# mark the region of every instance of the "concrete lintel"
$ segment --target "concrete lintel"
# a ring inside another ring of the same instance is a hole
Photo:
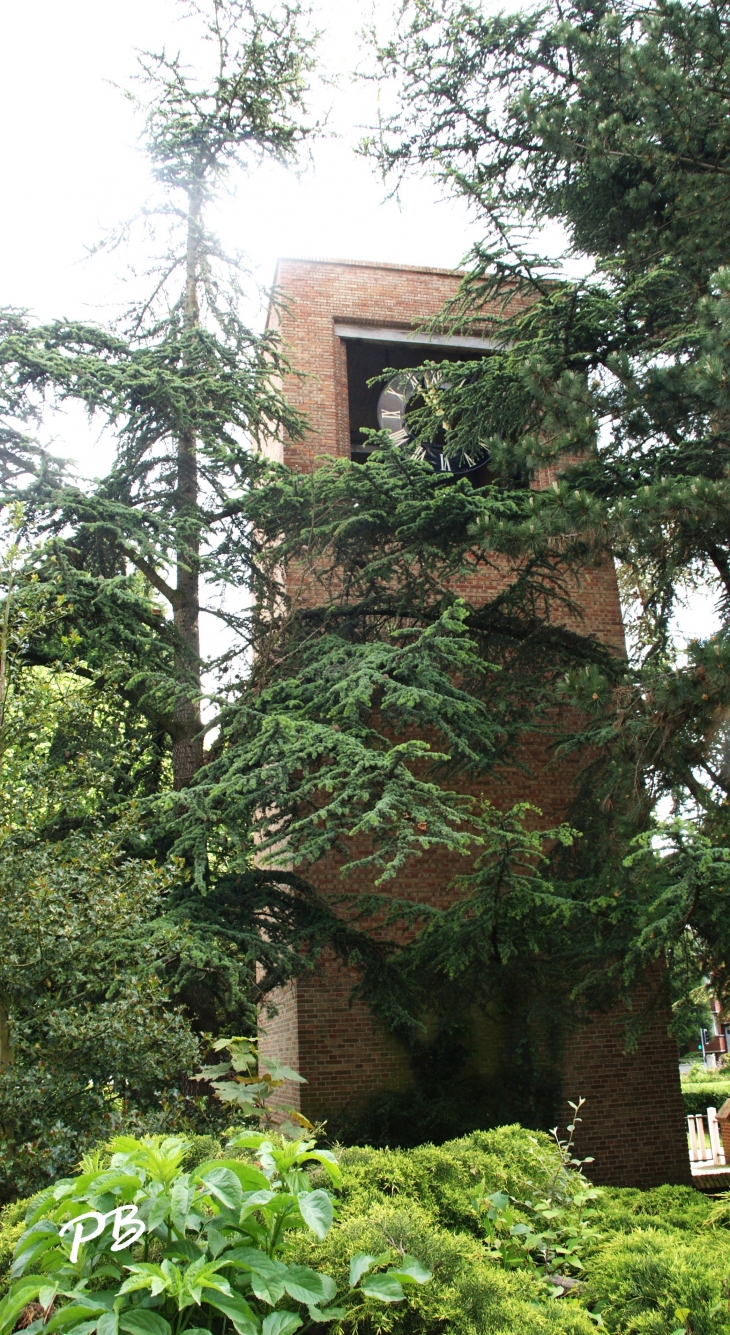
[[[400,328],[344,323],[336,321],[334,325],[335,334],[342,338],[359,339],[381,342],[409,342],[419,346],[426,345],[471,348],[490,350],[500,346],[496,341],[473,336],[429,334]]]

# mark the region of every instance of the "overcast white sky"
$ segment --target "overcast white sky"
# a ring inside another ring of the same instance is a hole
[[[0,6],[0,177],[4,204],[0,216],[0,303],[27,307],[41,320],[56,316],[103,320],[125,303],[118,280],[126,257],[86,260],[86,248],[141,207],[151,191],[147,163],[138,143],[140,115],[119,88],[129,87],[136,68],[136,51],[166,49],[197,57],[193,31],[178,0],[5,0]],[[375,89],[351,78],[362,58],[358,34],[367,13],[355,0],[318,0],[317,25],[324,31],[321,53],[326,74],[339,78],[339,86],[322,94],[331,108],[330,126],[339,134],[313,146],[313,161],[302,177],[275,167],[238,179],[234,198],[223,200],[215,223],[227,244],[248,254],[261,285],[270,283],[278,256],[371,259],[449,267],[458,263],[474,234],[463,205],[441,202],[431,182],[412,182],[399,202],[384,200],[385,189],[368,164],[352,151],[363,126],[375,115]],[[55,450],[77,460],[82,473],[93,476],[105,471],[112,444],[88,432],[79,413],[54,423]],[[389,5],[380,0],[383,20],[388,27]]]
[[[0,4],[0,165],[3,205],[0,215],[0,304],[29,308],[40,320],[56,317],[106,320],[126,304],[121,279],[128,261],[144,261],[143,252],[88,259],[85,253],[104,233],[137,212],[152,191],[147,162],[139,144],[141,117],[120,89],[133,86],[137,50],[180,50],[193,62],[203,53],[177,0],[4,0]],[[234,196],[222,202],[214,225],[229,247],[246,251],[261,287],[269,285],[279,256],[349,258],[451,267],[457,265],[474,235],[464,206],[441,202],[431,182],[409,183],[400,203],[384,200],[385,189],[366,162],[352,151],[364,127],[375,119],[375,89],[351,76],[363,59],[358,36],[367,12],[353,0],[318,0],[316,23],[323,32],[321,52],[325,73],[340,82],[321,94],[322,107],[330,110],[331,136],[313,146],[311,164],[300,177],[276,167],[238,178]],[[47,438],[57,453],[74,460],[82,477],[102,476],[112,460],[113,439],[72,409],[53,418]],[[388,0],[379,0],[386,29],[390,11]]]
[[[141,205],[149,190],[148,168],[136,140],[141,127],[137,112],[112,84],[128,85],[135,68],[135,49],[190,49],[190,28],[173,0],[6,0],[0,7],[0,113],[4,130],[0,152],[4,205],[0,219],[3,301],[31,307],[40,316],[102,315],[115,295],[106,265],[83,263],[84,248]],[[325,94],[333,107],[332,124],[342,137],[315,146],[313,166],[300,179],[279,169],[266,170],[240,182],[235,199],[222,205],[218,222],[226,238],[245,248],[266,282],[279,255],[372,259],[446,266],[457,265],[472,236],[464,207],[437,202],[436,188],[427,182],[408,186],[402,204],[383,202],[384,191],[368,164],[352,153],[359,126],[374,115],[373,87],[353,84],[348,75],[359,61],[358,34],[364,11],[352,0],[323,0],[318,11],[319,26],[326,29],[322,48],[327,72],[341,75],[341,87]]]
[[[0,175],[3,203],[0,213],[0,303],[27,307],[41,319],[57,316],[104,320],[124,304],[118,280],[126,258],[85,260],[86,248],[143,205],[151,189],[147,163],[137,141],[141,126],[138,113],[115,85],[130,86],[138,49],[197,52],[178,0],[1,0],[0,11]],[[354,0],[318,0],[317,23],[324,31],[322,54],[326,73],[339,77],[339,86],[325,94],[331,106],[331,126],[340,135],[313,146],[313,163],[301,178],[274,167],[239,180],[235,196],[222,202],[216,224],[228,245],[246,250],[261,284],[270,283],[278,256],[348,258],[455,267],[477,234],[463,204],[441,201],[435,183],[424,181],[408,183],[399,202],[384,199],[385,190],[367,162],[355,155],[353,145],[376,114],[373,85],[352,82],[351,72],[364,61],[357,35],[368,12]],[[77,460],[81,474],[98,477],[110,463],[112,442],[87,427],[80,413],[71,413],[54,424],[56,451]],[[707,626],[709,606],[695,594],[685,616],[696,635]],[[379,0],[379,23],[388,29],[390,2]]]

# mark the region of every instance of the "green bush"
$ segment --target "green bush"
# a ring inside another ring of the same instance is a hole
[[[726,1079],[722,1082],[718,1081],[713,1083],[683,1084],[682,1093],[685,1115],[698,1114],[705,1115],[707,1107],[711,1106],[719,1109],[726,1099],[730,1097],[730,1082]]]
[[[696,1237],[655,1227],[612,1238],[599,1250],[590,1271],[583,1299],[601,1316],[609,1332],[624,1335],[666,1335],[686,1330],[695,1335],[726,1335],[730,1328],[727,1283],[730,1266],[730,1236],[724,1230],[706,1231]]]
[[[323,1266],[341,1283],[346,1275],[346,1258],[354,1251],[378,1253],[390,1245],[418,1255],[433,1274],[432,1282],[412,1294],[407,1307],[379,1309],[368,1329],[379,1335],[438,1335],[446,1329],[453,1335],[470,1335],[474,1332],[508,1332],[521,1335],[587,1335],[595,1329],[585,1310],[572,1300],[546,1301],[539,1285],[527,1272],[506,1272],[487,1259],[480,1243],[471,1235],[444,1229],[434,1223],[432,1212],[409,1199],[373,1204],[362,1214],[345,1217],[320,1247],[312,1247],[311,1263]]]
[[[482,1179],[490,1191],[502,1190],[515,1197],[544,1193],[555,1170],[556,1160],[555,1144],[547,1134],[512,1125],[485,1132],[477,1132],[437,1147],[428,1145],[409,1150],[375,1150],[367,1147],[342,1149],[338,1156],[343,1172],[343,1211],[348,1216],[366,1213],[375,1203],[403,1199],[413,1199],[430,1211],[435,1222],[443,1227],[483,1235],[483,1230],[471,1200]]]
[[[183,1162],[193,1148],[180,1138],[115,1138],[107,1152],[86,1157],[79,1174],[44,1190],[27,1207],[23,1231],[15,1246],[10,1285],[0,1303],[0,1335],[11,1335],[19,1319],[30,1335],[59,1330],[71,1335],[180,1335],[195,1313],[195,1330],[223,1332],[230,1323],[238,1335],[291,1335],[304,1324],[330,1324],[336,1320],[369,1323],[381,1303],[396,1304],[432,1277],[418,1259],[387,1243],[376,1254],[348,1257],[338,1304],[338,1286],[329,1274],[302,1263],[309,1239],[326,1240],[335,1213],[330,1191],[313,1184],[307,1168],[319,1164],[336,1188],[342,1180],[335,1156],[311,1140],[287,1140],[279,1135],[242,1129],[227,1144],[236,1157],[208,1160],[186,1173]]]
[[[343,1187],[336,1195],[336,1223],[324,1239],[297,1233],[297,1261],[333,1278],[340,1292],[348,1286],[348,1260],[359,1251],[376,1257],[403,1251],[418,1258],[434,1274],[431,1283],[409,1289],[406,1302],[370,1306],[364,1325],[361,1316],[353,1324],[366,1335],[549,1335],[588,1335],[600,1317],[611,1335],[730,1335],[727,1286],[730,1279],[730,1228],[708,1226],[717,1205],[689,1186],[663,1186],[651,1190],[607,1189],[599,1195],[594,1223],[599,1236],[585,1247],[583,1282],[562,1298],[551,1298],[539,1278],[527,1268],[508,1271],[488,1255],[484,1221],[472,1203],[483,1182],[485,1192],[501,1191],[523,1203],[548,1193],[561,1157],[550,1137],[512,1125],[474,1134],[438,1147],[426,1145],[409,1151],[349,1147],[339,1154]],[[19,1202],[0,1213],[0,1295],[4,1291],[2,1275],[24,1226],[25,1203]],[[232,1156],[212,1135],[191,1138],[181,1167],[193,1177],[212,1162]],[[310,1170],[310,1186],[317,1189],[331,1185],[325,1168],[315,1163]],[[518,1203],[514,1208],[517,1217],[531,1217]],[[569,1173],[569,1188],[581,1179]],[[251,1160],[249,1150],[232,1151]]]
[[[426,1335],[435,1330],[492,1332],[585,1331],[600,1315],[611,1333],[667,1335],[685,1330],[695,1335],[728,1335],[727,1294],[722,1310],[716,1308],[730,1273],[730,1231],[706,1227],[715,1204],[689,1186],[663,1186],[647,1191],[626,1188],[605,1189],[598,1198],[595,1222],[600,1237],[586,1255],[585,1285],[566,1298],[546,1299],[538,1281],[525,1270],[507,1273],[486,1257],[483,1226],[471,1202],[479,1182],[525,1201],[546,1191],[555,1169],[558,1152],[548,1136],[513,1126],[472,1135],[439,1147],[423,1146],[411,1151],[359,1148],[342,1151],[343,1184],[339,1225],[316,1251],[319,1263],[339,1277],[349,1248],[381,1248],[386,1238],[412,1250],[434,1271],[433,1283],[413,1296],[408,1308],[379,1313],[377,1330],[398,1335]],[[634,1277],[622,1289],[621,1270]],[[632,1284],[639,1287],[631,1300]]]
[[[30,1200],[19,1200],[0,1208],[0,1297],[4,1293],[7,1287],[10,1267],[14,1250],[25,1227],[25,1216]]]
[[[730,1084],[730,1067],[726,1065],[714,1068],[707,1068],[703,1061],[699,1060],[692,1063],[691,1068],[681,1075],[682,1088],[690,1089],[696,1085],[703,1085]]]
[[[703,1230],[714,1206],[700,1191],[688,1186],[667,1186],[642,1191],[636,1188],[618,1188],[604,1189],[597,1201],[597,1227],[606,1233],[629,1233],[650,1227],[688,1232]]]

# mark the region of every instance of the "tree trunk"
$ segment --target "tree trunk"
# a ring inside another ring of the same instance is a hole
[[[203,762],[203,741],[200,708],[201,674],[199,624],[199,575],[200,529],[198,502],[197,442],[193,431],[182,433],[177,444],[177,481],[176,496],[177,532],[176,594],[174,608],[174,623],[178,639],[175,655],[175,671],[177,698],[174,711],[173,762],[174,785],[177,790],[191,782]],[[199,323],[198,287],[201,228],[202,192],[198,189],[189,194],[184,321],[185,335],[191,335]],[[190,362],[192,349],[186,346],[183,364]]]
[[[175,788],[179,789],[191,781],[203,761],[202,725],[199,700],[201,687],[199,621],[199,534],[197,516],[197,467],[195,438],[185,435],[178,442],[178,551],[174,623],[178,639],[175,655],[175,674],[178,696],[174,711],[173,764]]]
[[[5,1007],[0,1004],[0,1070],[8,1068],[12,1063],[12,1052],[10,1028],[9,1016]]]

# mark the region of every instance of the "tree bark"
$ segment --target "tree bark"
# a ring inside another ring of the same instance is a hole
[[[8,1068],[12,1063],[12,1052],[10,1026],[9,1016],[5,1007],[0,1004],[0,1070]]]
[[[200,707],[201,671],[199,625],[199,582],[200,526],[198,508],[197,444],[194,432],[185,430],[177,441],[177,480],[176,493],[177,541],[176,586],[173,614],[177,640],[175,655],[175,672],[177,696],[174,710],[173,761],[174,786],[177,790],[190,783],[203,761],[203,740]],[[185,335],[191,335],[199,323],[198,285],[201,236],[202,189],[194,187],[189,194],[184,321]],[[186,345],[183,364],[190,364],[192,349]]]

